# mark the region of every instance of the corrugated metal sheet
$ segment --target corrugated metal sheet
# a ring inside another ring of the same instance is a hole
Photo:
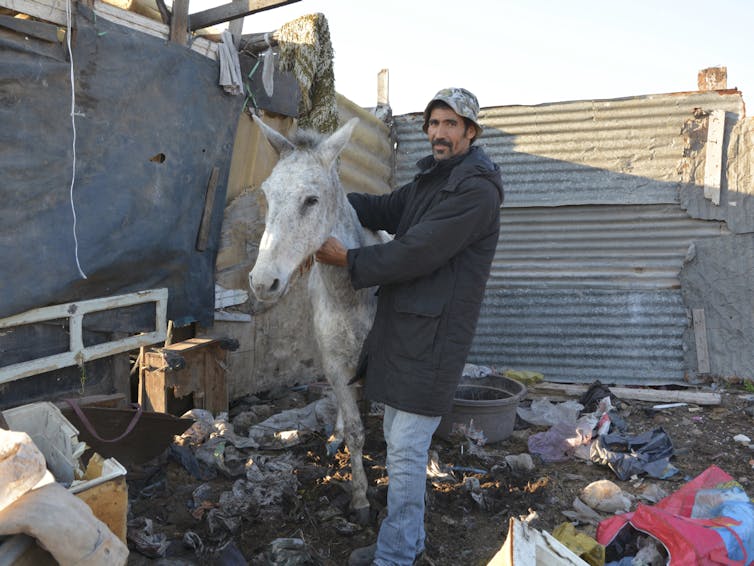
[[[692,241],[729,233],[721,223],[690,219],[677,205],[615,206],[617,205],[544,208],[515,208],[502,210],[500,240],[469,361],[495,367],[536,370],[557,381],[590,382],[596,379],[618,383],[658,383],[681,382],[684,376],[683,335],[688,325],[678,275]]]
[[[486,131],[478,142],[501,167],[506,193],[500,240],[469,361],[497,367],[541,371],[551,381],[590,382],[597,378],[607,383],[650,384],[681,382],[685,375],[683,338],[689,324],[677,277],[692,241],[729,233],[721,222],[694,220],[679,207],[680,172],[688,140],[683,137],[684,127],[695,118],[695,110],[724,109],[734,121],[745,112],[740,92],[726,91],[643,96],[616,100],[567,102],[541,105],[485,108],[479,116]],[[395,117],[397,145],[396,185],[408,182],[414,174],[416,161],[430,151],[422,130],[420,113]]]
[[[352,136],[351,141],[341,155],[340,170],[340,179],[346,191],[367,192],[375,194],[384,194],[392,189],[391,183],[394,157],[389,127],[372,114],[341,95],[337,95],[339,119],[341,124],[353,117],[359,117],[359,123]]]
[[[691,219],[676,205],[636,205],[626,206],[607,205],[563,207],[503,209],[501,216],[501,233],[488,288],[574,287],[587,288],[656,289],[678,288],[680,284],[678,275],[691,241],[729,233],[722,223]]]
[[[589,382],[598,379],[605,383],[653,384],[682,382],[684,374],[682,335],[687,325],[686,312],[679,291],[631,291],[575,288],[492,289],[487,293],[469,360],[475,363],[496,367],[502,370],[509,368],[539,371],[550,381]]]
[[[684,141],[681,131],[686,121],[692,119],[696,108],[707,110],[722,109],[736,116],[743,115],[744,107],[740,93],[716,92],[671,94],[598,101],[582,101],[526,106],[487,108],[480,113],[480,121],[486,130],[478,142],[501,168],[506,189],[506,206],[549,206],[587,204],[649,204],[678,202],[679,165],[683,157]],[[399,185],[410,180],[415,170],[415,162],[429,151],[426,137],[421,130],[421,114],[410,114],[395,118],[398,143],[395,181]]]

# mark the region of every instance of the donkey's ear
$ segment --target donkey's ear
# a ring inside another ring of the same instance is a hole
[[[268,125],[256,115],[252,115],[253,120],[257,125],[264,136],[276,151],[279,155],[296,149],[290,141],[277,131]]]
[[[319,154],[327,166],[330,166],[344,149],[351,137],[352,133],[359,121],[358,117],[353,117],[328,138],[319,148]]]

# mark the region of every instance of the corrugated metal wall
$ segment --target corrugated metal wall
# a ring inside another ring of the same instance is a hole
[[[479,117],[486,131],[478,142],[501,167],[506,192],[500,240],[483,309],[469,361],[501,368],[537,370],[553,381],[652,384],[681,382],[684,377],[683,334],[689,323],[680,291],[679,271],[692,241],[728,233],[723,223],[691,219],[679,206],[680,169],[686,145],[682,132],[687,121],[694,119],[694,109],[724,109],[735,118],[744,114],[741,94],[726,91],[646,96],[616,100],[575,102],[484,109]],[[396,175],[398,185],[411,179],[418,159],[429,152],[419,113],[396,117],[397,156]]]
[[[390,138],[390,130],[386,124],[372,114],[341,95],[337,95],[339,122],[343,124],[353,117],[359,117],[359,123],[352,136],[351,141],[341,154],[340,169],[340,178],[346,192],[368,192],[374,194],[383,194],[390,191],[393,165],[393,149]]]

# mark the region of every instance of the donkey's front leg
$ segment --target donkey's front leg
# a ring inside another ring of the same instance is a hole
[[[346,445],[349,451],[352,471],[351,490],[351,509],[360,524],[367,524],[370,519],[369,504],[366,494],[368,482],[363,465],[363,449],[365,437],[364,429],[356,400],[354,389],[347,385],[347,381],[344,376],[343,379],[332,379],[333,390],[335,394],[343,421],[343,429]]]

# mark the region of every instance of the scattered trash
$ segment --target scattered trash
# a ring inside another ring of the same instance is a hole
[[[662,428],[659,427],[638,435],[626,436],[619,434],[609,434],[600,436],[591,444],[590,457],[592,462],[607,465],[621,480],[625,480],[636,474],[645,473],[655,478],[666,479],[679,471],[669,462],[670,458],[673,454],[673,447],[670,438]]]
[[[734,435],[733,440],[736,442],[748,445],[749,444],[751,443],[751,439],[747,436],[743,434],[739,434],[735,436]]]
[[[507,537],[501,549],[494,556],[487,566],[529,566],[536,565],[561,566],[584,566],[588,564],[561,542],[545,531],[538,531],[526,522],[510,517]]]
[[[676,403],[671,403],[654,405],[651,409],[658,410],[669,409],[673,408],[684,407],[688,405],[687,403],[683,402],[678,402]]]
[[[45,457],[33,442],[30,436],[26,432],[10,431],[0,428],[0,510],[5,508],[31,489],[45,476],[46,470]]]
[[[639,547],[638,538],[641,533],[648,534],[662,544],[660,556],[667,556],[669,566],[683,566],[689,564],[720,564],[747,563],[754,554],[754,505],[739,483],[717,466],[710,466],[701,474],[653,506],[640,504],[635,511],[606,519],[599,524],[597,531],[597,541],[606,546],[606,558],[622,566],[627,556],[638,555]]]
[[[631,507],[632,499],[625,493],[616,484],[609,480],[603,479],[591,483],[584,487],[580,493],[580,497],[583,502],[590,507],[595,510],[611,514],[628,512]]]
[[[564,421],[556,423],[547,431],[531,435],[528,440],[528,448],[531,453],[540,456],[544,462],[556,462],[568,460],[576,451],[579,446],[587,445],[591,442],[593,429],[596,423],[593,417],[588,416],[578,421],[574,420],[570,422]]]
[[[651,503],[656,503],[668,496],[668,492],[658,485],[656,484],[648,484],[641,489],[638,493],[638,497],[642,499]]]
[[[484,366],[467,363],[464,366],[462,374],[465,377],[477,378],[484,377],[494,374],[491,368]]]
[[[540,382],[544,380],[544,375],[540,372],[525,370],[517,370],[509,369],[504,371],[502,375],[520,382],[528,386]]]
[[[455,482],[456,480],[452,473],[446,470],[439,462],[439,456],[436,450],[431,450],[429,453],[429,457],[426,471],[428,479],[436,481],[446,481]]]
[[[487,441],[487,437],[485,435],[483,430],[475,428],[474,421],[472,418],[467,424],[461,423],[453,423],[451,429],[451,436],[464,437],[470,441],[470,443],[480,446],[484,446]]]
[[[57,482],[52,481],[44,485],[28,491],[0,512],[0,536],[23,533],[32,537],[55,558],[59,564],[74,564],[82,566],[98,566],[104,564],[119,566],[126,565],[129,552],[126,544],[113,534],[106,524],[97,518],[87,504]]]
[[[164,556],[169,543],[165,534],[158,532],[154,532],[153,520],[143,517],[138,517],[128,522],[128,533],[127,538],[129,543],[141,554],[150,558],[159,558]]]
[[[521,474],[530,472],[535,469],[535,465],[530,455],[526,453],[514,455],[505,455],[505,461],[511,472]]]
[[[563,510],[562,514],[571,520],[579,523],[597,526],[602,521],[604,517],[576,497],[573,502],[573,509],[567,510]]]
[[[529,423],[539,426],[552,426],[562,423],[575,423],[584,406],[577,402],[570,400],[559,403],[554,403],[544,398],[535,398],[531,403],[530,407],[518,407],[517,412],[518,416]]]
[[[295,538],[280,538],[276,539],[270,543],[267,550],[261,555],[257,557],[256,563],[265,564],[271,566],[320,566],[324,564],[323,560],[314,552],[308,548],[303,538]]]
[[[557,526],[553,531],[552,535],[587,563],[592,566],[603,566],[605,561],[605,548],[593,538],[582,532],[577,531],[573,524],[566,522]]]

